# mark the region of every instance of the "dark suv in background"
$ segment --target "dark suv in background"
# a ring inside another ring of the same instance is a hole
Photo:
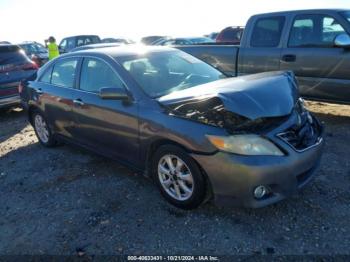
[[[86,45],[93,44],[101,43],[101,40],[99,36],[95,35],[76,35],[78,36],[73,36],[62,39],[59,45],[59,50],[61,54],[64,53],[68,52],[77,47]]]
[[[217,43],[233,44],[238,45],[240,44],[240,41],[242,37],[244,29],[244,27],[238,26],[236,27],[228,27],[224,29],[217,35],[216,40]]]
[[[37,72],[38,66],[32,61],[28,58],[20,47],[16,45],[0,45],[0,109],[6,108],[20,104],[20,98],[18,92],[18,88],[20,81],[28,78]]]

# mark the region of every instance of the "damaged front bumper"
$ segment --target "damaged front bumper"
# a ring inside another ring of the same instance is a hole
[[[319,164],[323,149],[324,142],[322,137],[323,129],[317,120],[312,117],[312,125],[309,123],[304,123],[300,130],[304,128],[306,124],[312,126],[312,137],[308,137],[308,140],[298,144],[302,149],[292,145],[286,138],[281,136],[286,130],[290,131],[291,128],[297,121],[298,114],[292,114],[290,118],[280,126],[266,135],[266,137],[275,143],[286,154],[283,156],[246,156],[228,153],[220,151],[213,155],[208,155],[192,154],[193,157],[205,171],[211,184],[215,202],[220,205],[255,207],[262,207],[279,201],[293,194],[299,189],[303,187],[312,179],[316,169]],[[262,185],[269,189],[269,193],[265,197],[258,199],[254,197],[254,190]]]

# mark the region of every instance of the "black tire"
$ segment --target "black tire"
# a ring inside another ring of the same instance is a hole
[[[37,111],[33,111],[31,115],[32,123],[35,133],[39,141],[43,146],[48,147],[53,147],[57,145],[57,142],[53,136],[52,132],[49,127],[49,126],[45,117],[41,112]],[[41,137],[39,134],[40,130],[39,132],[38,127],[36,123],[36,118],[38,117],[42,119],[42,120],[45,124],[47,128],[48,135],[47,136],[47,140],[42,138]]]
[[[204,201],[206,194],[206,180],[196,162],[188,155],[186,151],[177,146],[173,145],[163,145],[155,152],[152,158],[151,173],[161,193],[166,200],[173,205],[179,208],[187,210],[196,208]],[[158,173],[158,165],[162,159],[165,155],[170,155],[175,156],[179,158],[184,162],[191,173],[193,182],[192,193],[188,199],[184,200],[180,200],[176,199],[169,194],[163,187],[160,180]]]

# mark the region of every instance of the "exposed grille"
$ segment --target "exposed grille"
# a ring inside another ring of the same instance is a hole
[[[305,112],[301,114],[298,113],[298,123],[288,129],[284,132],[279,134],[278,136],[290,145],[297,151],[302,151],[320,142],[322,138],[321,137],[321,131],[322,127],[321,126],[316,119],[311,116],[308,112]]]

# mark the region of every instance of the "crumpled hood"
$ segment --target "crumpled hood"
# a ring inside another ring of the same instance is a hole
[[[260,118],[276,117],[289,115],[293,109],[298,98],[298,91],[293,72],[269,72],[240,77],[224,79],[182,90],[174,92],[168,95],[158,98],[158,102],[166,106],[175,105],[179,105],[183,103],[188,103],[195,104],[196,101],[200,101],[204,99],[216,97],[221,100],[226,110],[247,118],[253,120]]]

